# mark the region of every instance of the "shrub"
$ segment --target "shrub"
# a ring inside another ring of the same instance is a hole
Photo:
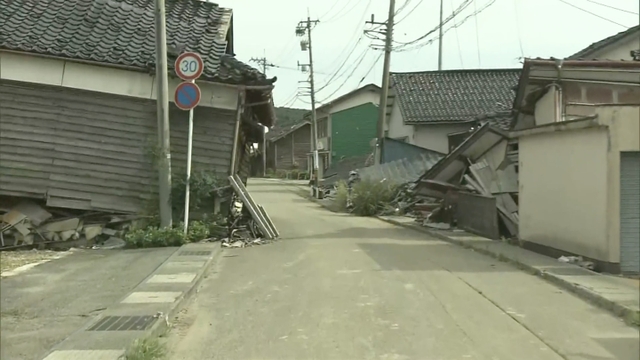
[[[334,200],[336,206],[339,212],[340,211],[346,211],[347,207],[348,191],[348,187],[346,182],[342,180],[337,183],[336,190],[336,194]]]
[[[396,186],[386,181],[382,181],[362,180],[353,185],[352,193],[353,213],[362,216],[373,216],[378,214],[384,207],[392,201],[396,193]]]
[[[186,241],[182,229],[178,228],[160,228],[152,226],[144,228],[134,229],[128,232],[124,235],[124,239],[128,247],[141,248],[175,246],[182,246]]]
[[[209,238],[210,233],[209,224],[202,222],[198,221],[190,222],[187,233],[187,239],[186,237],[187,242],[195,242],[203,240]]]

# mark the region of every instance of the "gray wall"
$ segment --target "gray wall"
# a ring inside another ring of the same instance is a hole
[[[48,205],[81,209],[132,211],[140,211],[156,191],[157,174],[152,165],[150,155],[156,139],[155,101],[62,88],[46,87],[37,85],[3,82],[0,87],[0,195],[19,196],[47,199]],[[227,174],[233,142],[234,112],[207,108],[198,108],[195,113],[193,162],[194,170],[205,169]],[[171,114],[172,165],[176,173],[184,173],[186,154],[187,113],[174,109]]]
[[[493,197],[488,197],[471,193],[459,192],[456,207],[456,216],[458,228],[492,239],[499,239],[498,213],[496,206],[496,199]]]

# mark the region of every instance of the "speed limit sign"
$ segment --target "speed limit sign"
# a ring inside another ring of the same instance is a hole
[[[204,68],[203,60],[197,53],[189,52],[185,52],[179,56],[176,60],[175,65],[175,70],[177,75],[182,79],[187,81],[194,80],[200,77],[203,72]]]

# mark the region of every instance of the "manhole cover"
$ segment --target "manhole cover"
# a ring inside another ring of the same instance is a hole
[[[152,315],[147,315],[143,316],[109,316],[103,318],[86,331],[143,331],[150,327],[156,319],[156,317]]]
[[[183,251],[178,255],[181,256],[206,256],[211,255],[212,252],[210,251]]]

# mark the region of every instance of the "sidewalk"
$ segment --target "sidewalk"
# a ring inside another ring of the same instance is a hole
[[[593,272],[575,265],[560,262],[556,260],[519,247],[460,231],[449,231],[428,229],[417,224],[413,218],[398,216],[381,216],[377,218],[392,224],[413,229],[498,259],[502,261],[511,263],[526,271],[541,277],[575,294],[599,307],[612,312],[623,319],[630,325],[640,326],[640,287],[637,281],[611,275],[605,275]]]
[[[196,291],[220,252],[220,242],[214,243],[195,243],[169,249],[172,253],[159,267],[143,275],[150,274],[130,292],[109,304],[100,315],[88,320],[82,328],[72,334],[46,354],[45,360],[119,360],[134,340],[158,335],[164,332],[185,303]]]

